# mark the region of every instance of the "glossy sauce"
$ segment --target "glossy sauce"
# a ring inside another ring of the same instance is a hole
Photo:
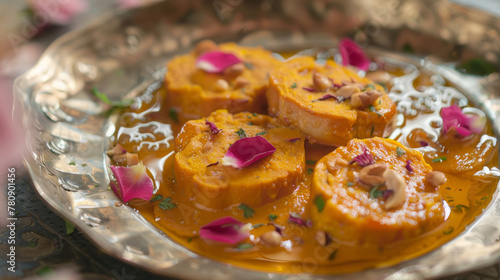
[[[466,105],[468,101],[460,92],[446,84],[443,78],[437,74],[421,73],[414,68],[404,69],[386,69],[396,76],[389,85],[390,96],[398,105],[397,130],[390,136],[407,146],[420,150],[434,170],[444,171],[448,181],[440,187],[448,218],[444,223],[426,234],[414,239],[403,241],[383,247],[357,247],[347,243],[335,241],[325,247],[319,245],[315,239],[315,229],[288,223],[288,217],[291,212],[301,213],[304,218],[308,218],[309,191],[312,175],[305,172],[305,178],[292,195],[256,209],[254,217],[245,219],[242,211],[236,205],[218,213],[209,209],[201,209],[189,201],[182,201],[174,192],[175,180],[173,173],[174,137],[183,126],[171,118],[169,105],[164,102],[167,93],[163,87],[149,95],[141,97],[142,103],[121,115],[115,135],[115,143],[120,143],[128,152],[138,152],[155,181],[156,193],[171,198],[178,207],[170,210],[164,210],[158,207],[158,202],[133,201],[128,204],[139,211],[146,219],[165,232],[178,243],[201,255],[247,268],[277,272],[341,273],[394,264],[423,254],[442,245],[462,232],[482,211],[488,204],[496,187],[498,166],[497,144],[489,124],[487,124],[487,134],[475,136],[460,144],[455,138],[444,144],[437,141],[441,126],[440,109],[454,104]],[[218,218],[232,215],[239,220],[261,226],[251,230],[250,240],[241,243],[255,243],[252,248],[240,250],[233,246],[208,243],[198,238],[197,233],[200,227]],[[283,241],[280,247],[266,247],[257,242],[262,233],[275,229],[269,223],[271,214],[279,216],[274,222],[283,227]],[[306,144],[306,159],[316,161],[334,149],[330,147]],[[447,156],[445,162],[432,162],[434,158]],[[485,116],[480,110],[470,107],[469,111]],[[428,147],[420,147],[423,140],[430,142]],[[305,167],[312,170],[314,166],[309,164]]]

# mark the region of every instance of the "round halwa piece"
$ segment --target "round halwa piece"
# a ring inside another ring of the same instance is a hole
[[[231,113],[246,112],[266,113],[267,107],[266,93],[268,82],[268,73],[282,63],[272,56],[271,52],[259,47],[243,47],[233,43],[227,43],[216,45],[210,41],[202,41],[191,53],[173,58],[167,65],[167,72],[165,78],[165,82],[168,92],[167,98],[169,106],[176,110],[181,120],[190,120],[208,116],[212,112],[218,109],[226,109]],[[243,62],[232,66],[223,73],[209,73],[196,67],[197,57],[208,51],[220,51],[233,54]]]
[[[439,193],[439,187],[432,183],[427,174],[432,173],[432,168],[424,160],[420,152],[405,147],[396,141],[378,138],[361,140],[355,139],[348,142],[346,146],[340,147],[320,160],[315,167],[311,193],[311,198],[316,201],[311,212],[313,223],[317,229],[326,231],[333,237],[339,240],[369,246],[381,246],[418,236],[435,228],[445,220],[445,214],[442,198]],[[364,152],[373,155],[373,162],[365,167],[352,160]],[[376,168],[382,165],[386,166],[386,173],[396,177],[391,181],[383,174],[384,181],[377,181],[382,173],[376,178],[365,176],[370,175],[377,175]],[[397,190],[387,191],[394,182],[401,183],[403,193]],[[320,201],[325,201],[322,211],[315,205]],[[371,169],[372,173],[365,173],[362,168]],[[391,203],[400,198],[398,203]]]
[[[251,207],[258,207],[293,193],[301,181],[305,167],[305,160],[304,139],[298,130],[278,126],[277,120],[268,116],[251,113],[240,113],[233,115],[224,110],[218,110],[205,119],[188,121],[184,126],[176,139],[176,146],[177,152],[175,156],[174,167],[177,190],[200,207],[219,210],[225,209],[242,203]],[[242,168],[223,165],[222,160],[231,145],[243,137],[253,137],[257,135],[262,136],[276,148],[276,152]],[[220,131],[214,134],[205,121],[213,122]]]
[[[355,73],[347,68],[329,60],[323,65],[318,65],[312,57],[299,57],[288,61],[278,68],[270,73],[269,86],[267,93],[269,113],[286,123],[301,130],[307,137],[310,142],[326,145],[337,146],[345,145],[348,141],[354,138],[386,137],[390,135],[395,127],[396,105],[388,96],[382,87],[369,79],[360,77]]]

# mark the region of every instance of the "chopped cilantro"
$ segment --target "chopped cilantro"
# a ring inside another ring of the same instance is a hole
[[[375,89],[375,86],[372,84],[367,84],[365,88],[365,90],[370,89]]]
[[[373,124],[372,126],[370,136],[371,137],[373,137],[374,130],[375,128]]]
[[[74,165],[72,166],[76,165],[75,162],[71,161],[70,163],[69,161],[69,165]]]
[[[306,164],[309,165],[315,165],[316,163],[316,161],[312,160],[306,160]]]
[[[338,249],[336,249],[329,255],[328,260],[331,261],[334,259],[335,259],[335,257],[338,251]]]
[[[274,214],[270,214],[269,217],[270,220],[272,221],[276,220],[278,216]]]
[[[164,210],[168,210],[173,209],[177,207],[177,204],[176,204],[172,202],[171,201],[172,198],[170,197],[166,197],[160,202],[158,206],[162,209]]]
[[[485,200],[489,198],[487,197],[482,197],[481,200]]]
[[[443,162],[447,160],[447,157],[437,157],[439,158],[435,158],[431,161],[435,163],[439,162]]]
[[[242,203],[237,207],[242,210],[245,218],[249,218],[253,217],[255,212],[252,208],[248,206],[243,203]]]
[[[264,131],[257,133],[256,136],[263,135],[267,134],[267,131]]]
[[[454,231],[454,227],[450,226],[446,227],[443,231],[443,235],[444,234],[446,235],[452,233]]]
[[[469,206],[468,208],[467,206],[460,204],[457,205],[456,204],[454,208],[460,211],[460,212],[464,212],[464,210],[467,211],[469,210]]]
[[[252,117],[253,115],[254,117],[259,115],[256,113],[252,113]]]
[[[133,100],[131,99],[119,101],[111,101],[107,96],[107,95],[101,92],[95,87],[92,88],[92,93],[99,99],[103,102],[117,108],[122,108],[130,106],[133,102]]]
[[[66,220],[65,221],[66,235],[70,235],[74,233],[75,229],[75,228],[74,224]]]
[[[255,229],[263,226],[265,224],[261,223],[256,224],[252,225],[252,229]]]
[[[190,237],[187,239],[187,240],[189,244],[192,240],[192,237]]]
[[[84,163],[80,165],[83,167],[86,167],[87,165],[88,164]]]
[[[249,243],[240,243],[242,244],[238,244],[236,248],[239,250],[245,250],[253,247],[253,245]]]
[[[323,195],[317,195],[314,200],[314,204],[315,204],[317,208],[320,213],[322,212],[325,206],[325,201],[322,196]]]
[[[169,111],[169,115],[172,120],[176,123],[179,123],[178,115],[176,110],[172,108]]]
[[[293,89],[297,87],[297,85],[298,84],[294,83],[289,87]]]
[[[247,136],[244,130],[240,128],[237,132],[236,130],[236,134],[239,136],[240,140],[242,138],[248,137]]]
[[[309,175],[313,174],[313,171],[315,171],[311,168],[309,168],[308,167],[307,172]]]
[[[374,187],[370,190],[369,194],[370,198],[375,198],[379,197],[383,195],[383,191],[378,190],[378,188],[382,186],[383,185],[379,185]]]
[[[350,187],[351,187],[355,184],[352,182],[347,182],[347,186]]]
[[[163,199],[163,196],[159,194],[157,194],[149,201],[152,202],[159,201]]]
[[[245,67],[250,70],[254,69],[254,68],[253,64],[252,64],[248,62],[244,62]]]
[[[400,147],[397,147],[396,149],[396,153],[399,158],[401,156],[407,153]]]

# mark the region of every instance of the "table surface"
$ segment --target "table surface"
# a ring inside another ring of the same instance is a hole
[[[108,256],[91,243],[83,234],[76,230],[68,235],[65,221],[51,210],[41,201],[32,184],[26,169],[22,166],[18,157],[15,161],[3,162],[0,166],[16,167],[16,182],[17,222],[16,235],[17,269],[15,273],[9,272],[4,264],[8,247],[7,242],[9,231],[5,227],[0,229],[0,260],[2,264],[0,268],[0,279],[9,279],[101,279],[137,280],[144,279],[169,279],[164,277],[157,276]],[[116,7],[116,3],[109,1],[88,0],[89,4],[88,11],[78,16],[68,25],[50,28],[30,39],[28,43],[33,42],[44,48],[60,35],[83,25]],[[12,15],[23,9],[24,1],[16,1],[0,0],[0,36],[7,34],[9,28],[15,28],[16,24],[21,24],[23,19]],[[500,279],[500,264],[464,274],[448,277],[442,279]],[[488,9],[493,13],[500,16],[500,1],[490,0],[475,1],[465,0],[454,0],[462,4]],[[0,72],[0,80],[11,86],[14,77],[2,77]],[[0,57],[10,50],[1,49],[2,43],[0,38]],[[7,174],[0,174],[1,179]]]

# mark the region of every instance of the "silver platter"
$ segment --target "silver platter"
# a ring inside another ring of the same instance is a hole
[[[234,41],[248,45],[258,45],[276,51],[335,46],[339,37],[351,35],[363,46],[377,46],[381,54],[408,61],[408,57],[397,54],[408,42],[416,53],[426,54],[424,66],[437,71],[463,91],[488,114],[497,132],[500,127],[500,75],[492,74],[483,78],[463,78],[454,71],[435,65],[467,59],[478,53],[498,66],[500,55],[500,18],[445,1],[364,0],[356,1],[304,1],[300,0],[278,1],[269,0],[259,1],[228,0],[200,1],[171,0],[131,10],[116,12],[83,29],[69,33],[52,44],[34,67],[16,80],[14,91],[23,111],[28,151],[23,158],[32,178],[37,192],[55,211],[74,224],[105,252],[117,258],[158,274],[188,279],[341,279],[346,275],[276,274],[248,270],[201,257],[176,244],[163,233],[128,206],[116,206],[118,199],[108,187],[110,176],[105,152],[115,128],[113,118],[102,117],[104,109],[89,91],[94,85],[114,99],[134,97],[154,88],[162,78],[165,62],[174,55],[184,52],[201,39],[210,38],[216,41]],[[419,279],[445,276],[492,265],[500,261],[500,197],[496,194],[481,216],[453,241],[423,256],[391,267],[362,271],[347,275],[348,279]],[[414,57],[412,61],[418,65],[421,60]]]

